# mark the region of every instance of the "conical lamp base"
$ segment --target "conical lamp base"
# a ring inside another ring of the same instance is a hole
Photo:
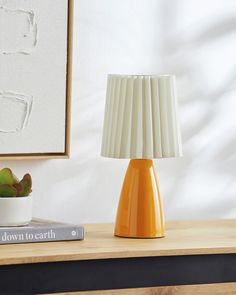
[[[165,233],[163,212],[161,199],[157,179],[152,160],[147,160],[140,159],[136,160],[130,160],[130,162],[127,170],[122,189],[118,208],[115,229],[115,236],[123,237],[142,238],[155,238],[164,237]]]

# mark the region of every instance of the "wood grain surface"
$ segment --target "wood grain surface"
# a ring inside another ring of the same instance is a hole
[[[228,295],[236,295],[236,283],[224,283],[222,284],[214,284],[192,285],[181,286],[161,287],[144,288],[132,289],[108,290],[81,292],[59,293],[62,295],[77,295],[75,294],[82,295],[223,295],[221,294]]]
[[[79,241],[58,242],[25,244],[3,245],[0,246],[0,265],[48,262],[61,261],[82,260],[114,258],[136,257],[159,256],[187,255],[210,254],[217,254],[236,253],[236,220],[213,220],[209,221],[171,221],[166,223],[166,237],[158,239],[137,239],[119,238],[113,236],[113,224],[97,224],[85,225],[85,241]]]

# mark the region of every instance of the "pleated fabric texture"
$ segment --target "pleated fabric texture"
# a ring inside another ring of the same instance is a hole
[[[101,155],[106,157],[117,158],[145,159],[174,157],[182,156],[182,148],[180,131],[178,118],[175,75],[150,76],[144,75],[108,75],[106,101],[104,121]]]

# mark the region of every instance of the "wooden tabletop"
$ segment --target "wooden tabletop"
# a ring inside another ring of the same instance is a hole
[[[113,224],[97,224],[85,225],[85,241],[58,242],[5,245],[0,245],[0,265],[33,263],[61,261],[98,259],[133,257],[160,256],[185,255],[214,254],[236,253],[236,220],[212,220],[210,221],[172,221],[166,223],[166,237],[159,239],[132,239],[113,237]]]

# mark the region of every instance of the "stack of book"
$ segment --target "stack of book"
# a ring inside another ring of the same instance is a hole
[[[84,240],[84,230],[83,226],[79,225],[75,225],[64,223],[50,221],[38,219],[34,219],[29,225],[17,227],[0,227],[0,244],[9,244],[43,242],[59,241],[80,240]]]

